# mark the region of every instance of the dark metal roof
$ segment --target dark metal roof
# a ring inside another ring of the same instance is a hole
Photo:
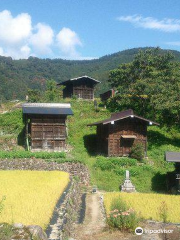
[[[86,76],[83,76],[71,79],[67,80],[57,84],[58,85],[66,85],[67,83],[79,80],[83,79],[88,80],[86,79],[93,81],[95,84],[100,83],[101,83],[101,82],[95,79],[85,75]]]
[[[90,124],[87,125],[89,126],[93,126],[97,125],[102,124],[104,125],[112,122],[121,120],[127,118],[131,117],[132,118],[136,118],[146,122],[150,124],[151,125],[160,125],[157,123],[152,121],[139,116],[135,115],[133,110],[129,109],[130,110],[122,111],[117,113],[113,113],[110,118],[100,121]]]
[[[27,114],[29,115],[34,114],[51,115],[73,115],[72,109],[70,104],[51,103],[26,103],[22,105],[22,108],[23,114]]]
[[[180,152],[166,152],[165,154],[165,158],[167,162],[180,162]]]

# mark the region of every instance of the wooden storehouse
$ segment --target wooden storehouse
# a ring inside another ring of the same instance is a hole
[[[57,86],[63,85],[64,86],[63,93],[63,98],[70,98],[74,96],[80,99],[90,100],[94,100],[94,89],[97,84],[101,82],[97,80],[87,76],[83,76],[81,77],[75,78],[65,81],[61,83],[57,84]]]
[[[101,94],[100,93],[100,98],[102,102],[104,102],[108,100],[110,98],[115,96],[115,90],[113,89],[111,89],[107,91]]]
[[[175,164],[175,171],[171,174],[167,174],[168,179],[167,183],[168,181],[168,190],[171,190],[171,188],[175,188],[178,194],[180,194],[180,152],[166,152],[165,155],[165,159],[167,162],[171,162]],[[173,177],[172,175],[173,173]]]
[[[105,120],[93,123],[87,126],[97,126],[97,148],[100,153],[105,154],[109,156],[128,156],[130,153],[133,145],[137,143],[142,143],[144,147],[145,157],[147,154],[147,126],[152,125],[160,125],[152,121],[136,115],[134,114],[133,110],[128,110],[116,113],[113,113],[110,118]]]
[[[66,121],[68,115],[72,115],[73,113],[71,109],[71,104],[51,103],[26,103],[22,105],[23,116],[26,127],[26,143],[27,147],[34,151],[62,151],[66,149],[67,129]]]

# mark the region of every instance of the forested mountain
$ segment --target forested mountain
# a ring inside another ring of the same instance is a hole
[[[122,63],[126,63],[131,62],[140,49],[142,50],[148,48],[136,48],[134,49],[126,50],[99,58],[94,60],[87,60],[77,61],[73,60],[51,59],[42,59],[31,57],[26,60],[13,60],[9,57],[0,57],[0,100],[11,99],[24,99],[28,88],[44,90],[46,81],[48,79],[52,79],[59,82],[72,78],[84,75],[88,75],[101,81],[104,84],[100,84],[97,88],[97,93],[101,92],[108,89],[108,79],[109,71],[118,67]],[[175,61],[180,61],[180,52],[176,51],[171,51],[175,57]],[[167,52],[167,50],[162,50],[161,49],[162,53]]]

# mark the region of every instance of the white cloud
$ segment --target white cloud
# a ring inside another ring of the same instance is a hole
[[[82,43],[77,33],[69,28],[62,28],[59,33],[55,35],[54,30],[48,25],[44,23],[38,23],[35,25],[32,24],[31,17],[28,13],[21,13],[16,16],[12,16],[11,11],[5,10],[0,13],[0,55],[5,56],[10,56],[14,59],[25,59],[30,56],[45,57],[57,58],[58,57],[66,59],[74,59],[78,60],[87,59],[94,59],[97,57],[83,57],[78,50],[78,47],[82,47]]]
[[[32,28],[31,23],[31,16],[26,13],[24,13],[20,14],[13,18],[13,17],[9,11],[5,10],[1,12],[0,13],[0,41],[5,43],[12,44],[10,45],[18,44],[25,39],[30,36]]]
[[[64,27],[57,35],[56,37],[57,43],[61,51],[69,57],[80,57],[79,54],[76,49],[77,46],[82,46],[82,43],[78,35],[74,30],[73,32],[70,28],[66,28]]]
[[[0,47],[0,56],[4,56],[4,51],[2,47]]]
[[[47,25],[40,23],[39,23],[35,26],[35,30],[37,30],[37,32],[32,35],[29,42],[32,47],[34,47],[35,51],[41,54],[46,54],[51,53],[50,45],[51,46],[53,42],[54,33],[51,27]]]
[[[166,32],[175,32],[180,31],[180,20],[178,19],[171,19],[165,18],[161,20],[156,19],[151,17],[143,17],[140,15],[132,15],[128,16],[122,16],[117,18],[117,20],[131,23],[137,27],[141,27],[147,29],[151,29],[160,30]]]
[[[165,44],[173,46],[180,46],[180,41],[176,41],[172,42],[165,42]]]
[[[31,52],[31,48],[27,45],[25,45],[20,48],[21,56],[23,56],[23,58],[28,58],[29,57]]]

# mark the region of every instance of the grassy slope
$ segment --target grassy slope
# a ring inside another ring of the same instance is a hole
[[[67,159],[80,161],[86,164],[90,171],[92,184],[97,186],[101,189],[108,191],[117,191],[124,178],[125,169],[129,169],[130,171],[132,181],[135,185],[137,190],[142,192],[159,191],[165,191],[165,182],[166,172],[175,170],[173,164],[169,164],[164,161],[164,152],[168,150],[180,150],[180,135],[175,129],[170,133],[165,128],[163,129],[156,127],[149,127],[148,136],[148,144],[149,142],[148,153],[149,158],[143,165],[120,167],[116,168],[116,174],[114,170],[107,171],[103,171],[95,165],[98,158],[102,158],[106,163],[109,159],[102,156],[95,155],[96,147],[95,139],[96,127],[87,127],[87,124],[109,117],[110,113],[105,109],[100,107],[98,112],[94,111],[94,106],[92,102],[83,101],[69,100],[71,102],[74,115],[75,116],[69,117],[68,128],[69,126],[69,137],[68,142],[73,147],[72,151],[68,154]],[[21,115],[21,111],[17,110],[16,112],[0,115],[0,132],[2,131],[7,134],[0,137],[0,143],[2,138],[9,137],[17,137],[22,130],[23,127]],[[20,140],[22,137],[20,133]]]
[[[96,184],[100,188],[107,191],[115,191],[119,190],[119,186],[122,182],[124,178],[124,174],[117,175],[112,171],[103,171],[98,168],[95,168],[94,165],[98,158],[94,153],[96,148],[94,135],[92,135],[96,133],[96,127],[87,127],[86,125],[95,121],[103,119],[109,116],[110,114],[108,111],[102,108],[99,108],[99,112],[95,112],[94,108],[93,103],[85,102],[77,102],[73,101],[72,104],[72,108],[74,112],[74,117],[71,117],[69,121],[69,143],[74,146],[73,153],[74,158],[83,162],[88,165],[91,174],[92,184]],[[175,170],[173,164],[169,164],[164,161],[164,152],[168,150],[180,150],[180,143],[179,139],[175,139],[169,134],[167,134],[167,130],[156,127],[150,127],[148,133],[149,143],[149,147],[148,154],[149,158],[143,166],[128,167],[132,176],[132,180],[136,187],[138,191],[146,192],[153,191],[161,191],[165,190],[165,180],[166,172]],[[85,146],[88,141],[89,152]],[[104,161],[108,161],[108,159],[104,157]],[[175,133],[173,134],[177,136],[179,134]],[[122,167],[121,169],[126,170]]]

